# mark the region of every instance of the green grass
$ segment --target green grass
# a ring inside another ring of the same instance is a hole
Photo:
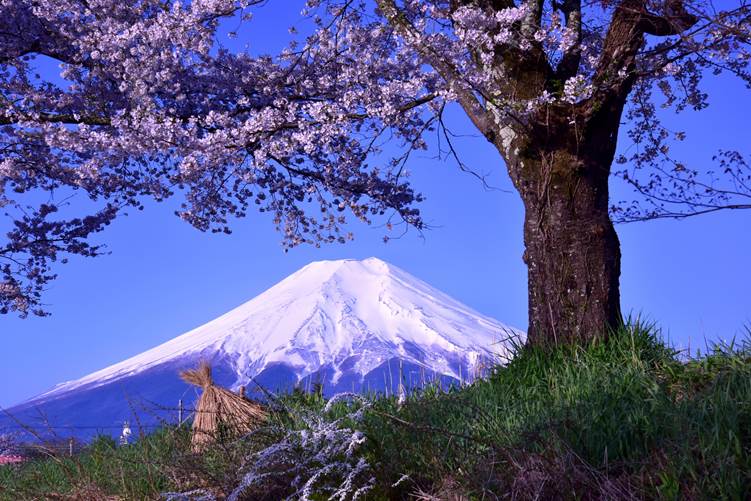
[[[653,326],[636,325],[612,334],[607,341],[580,347],[563,347],[551,351],[523,348],[508,366],[497,369],[489,379],[446,392],[431,386],[399,406],[394,398],[375,399],[359,427],[368,437],[361,452],[371,465],[377,481],[370,499],[396,499],[431,494],[441,498],[462,495],[474,500],[507,497],[526,499],[751,499],[751,346],[748,339],[734,345],[714,346],[704,355],[685,361],[663,344]],[[91,492],[131,499],[155,499],[163,491],[205,488],[224,495],[238,482],[237,465],[251,452],[275,442],[283,430],[303,426],[296,417],[301,410],[321,412],[326,402],[318,395],[293,394],[282,399],[286,410],[273,414],[274,426],[250,440],[221,445],[201,457],[188,454],[186,429],[167,428],[127,448],[117,448],[103,439],[78,456],[34,461],[19,468],[0,467],[0,499],[41,498],[53,493],[70,495]],[[337,406],[329,413],[332,418],[345,414],[345,406]]]
[[[597,492],[625,497],[673,499],[748,499],[751,495],[751,348],[747,342],[734,346],[714,346],[706,356],[684,363],[658,339],[653,327],[636,326],[614,334],[609,340],[582,347],[564,347],[550,352],[526,348],[506,367],[497,370],[491,379],[446,394],[430,391],[398,410],[393,401],[380,401],[367,429],[373,459],[385,485],[386,481],[407,473],[413,482],[404,482],[402,491],[388,490],[388,495],[404,494],[410,487],[429,491],[447,483],[464,493],[478,498],[511,493],[524,497],[587,498]]]
[[[56,494],[83,497],[88,493],[92,499],[108,494],[117,494],[128,499],[142,499],[153,497],[153,493],[163,490],[169,485],[169,478],[159,466],[173,461],[175,452],[184,449],[190,436],[186,429],[164,428],[128,447],[117,448],[114,440],[108,437],[99,437],[84,451],[71,457],[63,456],[42,456],[19,467],[0,467],[0,499],[28,499]]]

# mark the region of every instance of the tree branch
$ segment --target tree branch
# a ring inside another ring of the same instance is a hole
[[[77,117],[72,114],[60,114],[43,112],[38,114],[35,118],[25,117],[12,118],[4,114],[0,114],[0,125],[15,125],[21,121],[26,120],[33,122],[56,123],[70,125],[108,126],[112,124],[109,119],[104,117],[88,116],[79,116]]]
[[[622,0],[615,10],[603,46],[602,52],[594,81],[599,85],[609,86],[608,84],[614,80],[621,88],[621,94],[629,89],[632,82],[627,79],[615,79],[614,77],[624,70],[629,74],[633,69],[645,34],[660,36],[676,35],[688,29],[696,23],[699,19],[685,11],[682,0],[669,0],[662,15],[653,14],[648,12],[644,0]]]
[[[681,34],[686,30],[690,28],[698,22],[698,18],[685,10],[682,0],[669,0],[665,5],[664,11],[660,16],[643,10],[639,26],[645,34],[656,36],[668,36]]]
[[[398,8],[393,0],[377,0],[378,5],[390,25],[408,41],[415,49],[438,73],[449,85],[452,90],[456,92],[459,102],[475,126],[488,138],[493,137],[494,133],[492,118],[484,107],[466,83],[456,68],[448,62],[431,47],[421,42],[422,35],[410,22],[402,11]]]
[[[565,52],[556,69],[556,78],[561,81],[567,80],[577,74],[581,58],[582,23],[581,10],[581,0],[565,0],[561,6],[561,10],[564,14],[567,30],[573,30],[576,34],[576,41]]]

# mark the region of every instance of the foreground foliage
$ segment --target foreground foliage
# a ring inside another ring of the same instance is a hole
[[[384,413],[371,421],[371,443],[384,483],[406,473],[413,487],[425,490],[447,488],[472,495],[509,494],[531,499],[582,498],[748,499],[751,488],[751,345],[716,346],[705,356],[683,363],[656,338],[652,330],[635,328],[612,337],[609,342],[559,349],[551,353],[527,348],[506,367],[497,371],[489,380],[449,394],[427,393],[399,410],[383,401]],[[390,421],[381,419],[391,411]]]
[[[511,497],[521,499],[747,499],[751,493],[751,345],[748,340],[734,345],[713,346],[705,355],[685,361],[659,341],[653,328],[636,326],[614,334],[608,341],[547,351],[522,347],[508,366],[498,369],[489,379],[446,392],[430,386],[400,405],[396,399],[376,398],[363,401],[349,399],[327,402],[317,394],[296,393],[280,399],[266,426],[242,440],[220,443],[202,455],[190,454],[188,429],[167,427],[129,447],[117,448],[111,440],[99,439],[77,457],[38,459],[22,466],[0,467],[0,499],[39,498],[61,495],[94,498],[117,496],[129,499],[209,499],[230,496],[236,499],[328,498],[349,499],[361,494],[370,499],[418,497],[432,499]]]

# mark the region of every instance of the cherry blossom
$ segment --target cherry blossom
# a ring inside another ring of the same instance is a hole
[[[567,160],[566,177],[592,168],[600,184],[610,173],[627,181],[643,196],[640,202],[592,207],[610,235],[608,209],[616,220],[674,217],[751,205],[751,170],[742,152],[724,151],[716,154],[717,169],[689,165],[671,157],[670,144],[684,136],[660,125],[657,103],[678,112],[703,109],[709,102],[702,81],[722,73],[751,84],[750,62],[751,8],[744,0],[720,10],[701,0],[646,0],[534,2],[499,0],[307,0],[303,13],[313,26],[305,38],[291,33],[289,47],[277,55],[257,56],[223,47],[216,35],[221,22],[247,21],[265,0],[141,0],[133,3],[108,0],[0,0],[0,205],[8,216],[7,240],[0,244],[0,312],[45,314],[42,297],[46,284],[55,277],[56,264],[71,255],[96,256],[105,250],[93,237],[127,209],[142,208],[145,200],[180,199],[178,216],[202,231],[230,232],[232,221],[254,209],[268,214],[287,246],[348,241],[347,220],[399,222],[420,229],[425,226],[418,206],[424,197],[410,185],[406,167],[412,152],[426,148],[425,133],[437,130],[449,139],[442,113],[449,102],[458,102],[478,129],[496,147],[526,205],[528,216],[548,213],[538,193],[558,187],[545,173]],[[536,235],[531,219],[525,225],[533,318],[538,318],[534,270],[542,269],[533,239],[556,234],[568,222],[545,221],[552,229]],[[627,155],[613,157],[621,113],[631,126],[629,137],[638,147]],[[617,256],[606,259],[616,285],[582,284],[580,290],[617,289]],[[60,65],[59,78],[38,75],[38,64],[49,59]],[[606,301],[607,323],[618,316],[617,292]],[[385,158],[381,147],[388,140],[397,154]],[[448,140],[449,153],[463,166],[460,154]],[[579,295],[576,286],[555,296]],[[545,281],[580,280],[550,276]]]

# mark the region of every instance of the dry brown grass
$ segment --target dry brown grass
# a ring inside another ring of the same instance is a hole
[[[466,494],[462,488],[454,479],[448,477],[440,481],[433,491],[427,491],[419,489],[410,494],[410,499],[417,501],[467,501],[471,498]]]
[[[201,452],[209,445],[224,437],[236,437],[247,433],[255,429],[263,422],[268,414],[262,405],[248,400],[242,396],[215,385],[212,380],[210,364],[202,360],[197,369],[186,370],[180,373],[181,378],[188,383],[201,387],[203,391],[197,406],[192,427],[192,451]]]

